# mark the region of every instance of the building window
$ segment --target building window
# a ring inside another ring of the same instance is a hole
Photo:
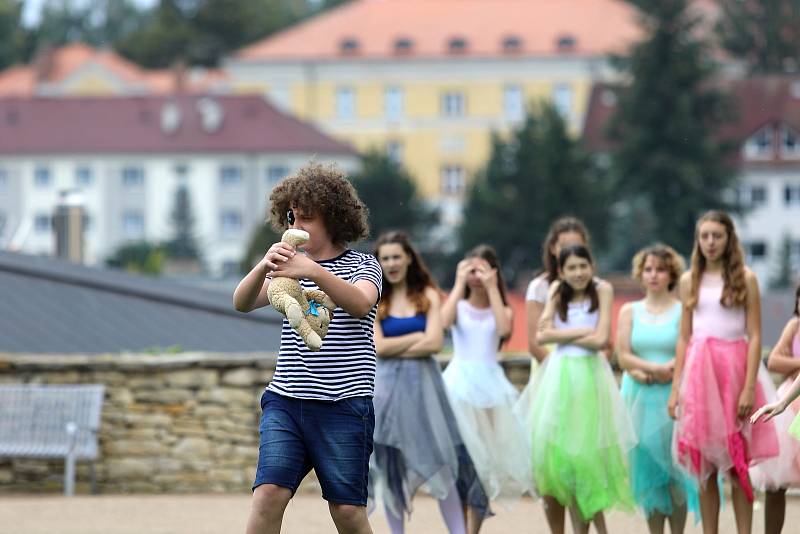
[[[800,206],[800,185],[786,185],[784,189],[784,199],[786,207],[796,206]]]
[[[769,159],[773,153],[773,145],[774,129],[770,126],[765,126],[756,132],[756,133],[746,140],[744,147],[744,154],[747,159]]]
[[[448,51],[452,54],[460,54],[466,52],[468,45],[467,40],[462,37],[452,37],[448,42]]]
[[[232,210],[226,210],[221,213],[221,233],[223,237],[238,237],[242,229],[242,217],[239,211]]]
[[[395,40],[394,45],[394,50],[396,54],[401,55],[410,53],[413,49],[413,39],[402,37]]]
[[[742,206],[750,208],[756,208],[765,205],[768,200],[768,193],[766,187],[762,185],[742,185],[738,191],[738,199]]]
[[[50,233],[52,228],[52,223],[51,216],[47,214],[41,213],[35,216],[34,222],[34,226],[35,232],[39,234],[43,234]]]
[[[784,158],[795,159],[800,158],[800,134],[795,130],[787,126],[783,126],[781,134],[781,154]]]
[[[41,188],[45,188],[49,187],[52,183],[52,175],[49,167],[41,166],[37,166],[34,171],[34,180],[35,186]]]
[[[242,170],[240,166],[234,165],[222,165],[219,170],[220,182],[223,187],[234,187],[240,185],[242,181]]]
[[[92,173],[90,168],[86,166],[80,166],[75,169],[75,181],[77,186],[82,187],[89,187],[92,183]]]
[[[401,141],[388,141],[386,145],[386,155],[389,160],[393,163],[400,166],[403,162],[403,145]]]
[[[0,239],[2,239],[3,238],[5,234],[5,230],[7,222],[7,217],[5,213],[0,212]]]
[[[504,114],[507,119],[513,121],[519,121],[523,119],[525,114],[523,92],[521,87],[517,85],[509,85],[504,88]]]
[[[84,214],[83,217],[83,228],[85,232],[88,232],[93,229],[94,223],[94,218],[88,214]]]
[[[274,187],[289,174],[289,168],[284,165],[274,165],[268,167],[266,171],[266,181],[267,185],[270,189]]]
[[[241,269],[240,262],[233,260],[224,260],[221,265],[222,269],[222,277],[225,278],[237,276],[241,274]]]
[[[508,36],[503,39],[502,44],[503,51],[508,54],[512,54],[520,52],[522,47],[522,41],[520,37],[516,36]]]
[[[336,92],[336,110],[338,118],[343,119],[351,119],[355,117],[356,107],[356,97],[354,89],[349,87],[339,87]]]
[[[465,173],[463,167],[456,165],[450,165],[443,167],[441,175],[442,194],[446,196],[456,196],[460,195],[464,192],[465,184]]]
[[[744,243],[743,247],[745,251],[746,261],[748,264],[764,260],[767,254],[767,246],[765,242],[761,241],[754,241],[752,242]]]
[[[123,214],[122,224],[124,237],[129,240],[138,240],[144,238],[144,217],[142,213],[138,211],[128,211]]]
[[[384,99],[384,104],[386,117],[388,120],[397,121],[402,117],[404,110],[404,98],[402,89],[398,87],[390,87],[385,90]]]
[[[441,105],[441,109],[443,117],[463,117],[465,113],[465,97],[463,93],[458,91],[449,91],[442,94]]]
[[[357,39],[350,37],[341,40],[339,45],[339,49],[342,55],[353,55],[358,53],[360,47],[359,42]]]
[[[124,187],[133,189],[134,188],[140,188],[144,186],[144,171],[142,167],[136,166],[127,166],[122,168],[122,182]]]
[[[553,94],[553,104],[556,109],[565,120],[570,120],[572,111],[572,99],[573,95],[572,88],[569,84],[558,84],[554,87]]]

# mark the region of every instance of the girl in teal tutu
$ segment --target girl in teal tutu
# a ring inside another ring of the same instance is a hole
[[[624,305],[620,310],[617,325],[617,348],[619,364],[625,371],[622,382],[622,397],[629,411],[639,442],[630,454],[631,484],[635,500],[646,516],[650,534],[663,534],[667,518],[673,534],[684,532],[688,507],[698,515],[697,490],[689,478],[682,473],[673,462],[671,452],[673,421],[668,414],[667,407],[673,374],[675,349],[678,337],[682,306],[672,292],[684,268],[684,261],[670,246],[656,245],[637,252],[632,263],[632,276],[645,287],[646,295],[644,299]]]
[[[627,453],[635,444],[634,432],[607,359],[598,353],[609,345],[613,290],[607,282],[594,278],[594,264],[588,249],[581,244],[562,248],[559,257],[559,280],[551,285],[540,323],[539,342],[556,343],[558,347],[547,356],[532,386],[531,434],[532,438],[532,464],[535,483],[547,506],[568,506],[575,532],[587,534],[592,521],[600,533],[606,532],[603,511],[613,507],[634,508],[627,468]],[[553,533],[563,533],[563,526],[550,523]]]

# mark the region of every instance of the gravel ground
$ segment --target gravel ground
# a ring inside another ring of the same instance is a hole
[[[243,533],[250,505],[250,495],[123,495],[79,496],[67,499],[60,496],[4,496],[0,498],[0,534],[19,534],[212,534]],[[306,493],[296,496],[290,504],[285,517],[283,532],[307,534],[335,532],[326,504],[318,495]],[[497,515],[486,522],[482,534],[531,533],[548,533],[540,503],[525,498],[509,509],[497,508]],[[415,511],[405,531],[409,534],[446,533],[435,500],[421,496],[415,499]],[[614,512],[606,516],[610,532],[616,534],[646,534],[646,525],[640,516]],[[800,499],[791,496],[788,501],[785,534],[797,532],[800,524]],[[722,512],[720,533],[735,533],[732,510],[729,504]],[[376,512],[371,519],[375,534],[389,534],[382,512]],[[754,517],[754,534],[763,533],[763,507],[757,502]],[[689,525],[686,534],[701,533],[700,525]]]

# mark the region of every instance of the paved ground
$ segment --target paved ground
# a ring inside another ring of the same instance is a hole
[[[249,507],[249,495],[214,495],[162,496],[121,495],[117,496],[80,496],[69,499],[58,496],[0,496],[0,534],[212,534],[243,533]],[[290,505],[285,518],[283,532],[309,534],[335,532],[325,503],[314,494],[304,494],[295,498]],[[532,500],[524,498],[510,510],[498,509],[496,516],[486,522],[483,532],[490,534],[527,532],[532,533],[548,533],[541,506]],[[435,501],[425,496],[415,499],[415,511],[407,528],[407,534],[445,533]],[[622,534],[647,533],[643,518],[612,512],[608,517],[609,532]],[[789,498],[785,534],[797,532],[800,524],[800,498]],[[723,512],[720,533],[735,533],[731,508],[727,507]],[[388,534],[388,529],[381,513],[376,513],[371,520],[376,534]],[[754,534],[763,533],[763,509],[757,504],[754,523]],[[687,534],[700,533],[699,525],[687,528]]]

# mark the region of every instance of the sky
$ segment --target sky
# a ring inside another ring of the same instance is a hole
[[[38,21],[41,10],[43,5],[52,0],[23,0],[23,25],[28,26],[35,25]],[[132,0],[133,3],[141,7],[150,7],[158,1],[156,0]],[[68,0],[72,3],[78,5],[85,5],[91,2],[91,0]],[[54,0],[58,2],[63,0]]]

